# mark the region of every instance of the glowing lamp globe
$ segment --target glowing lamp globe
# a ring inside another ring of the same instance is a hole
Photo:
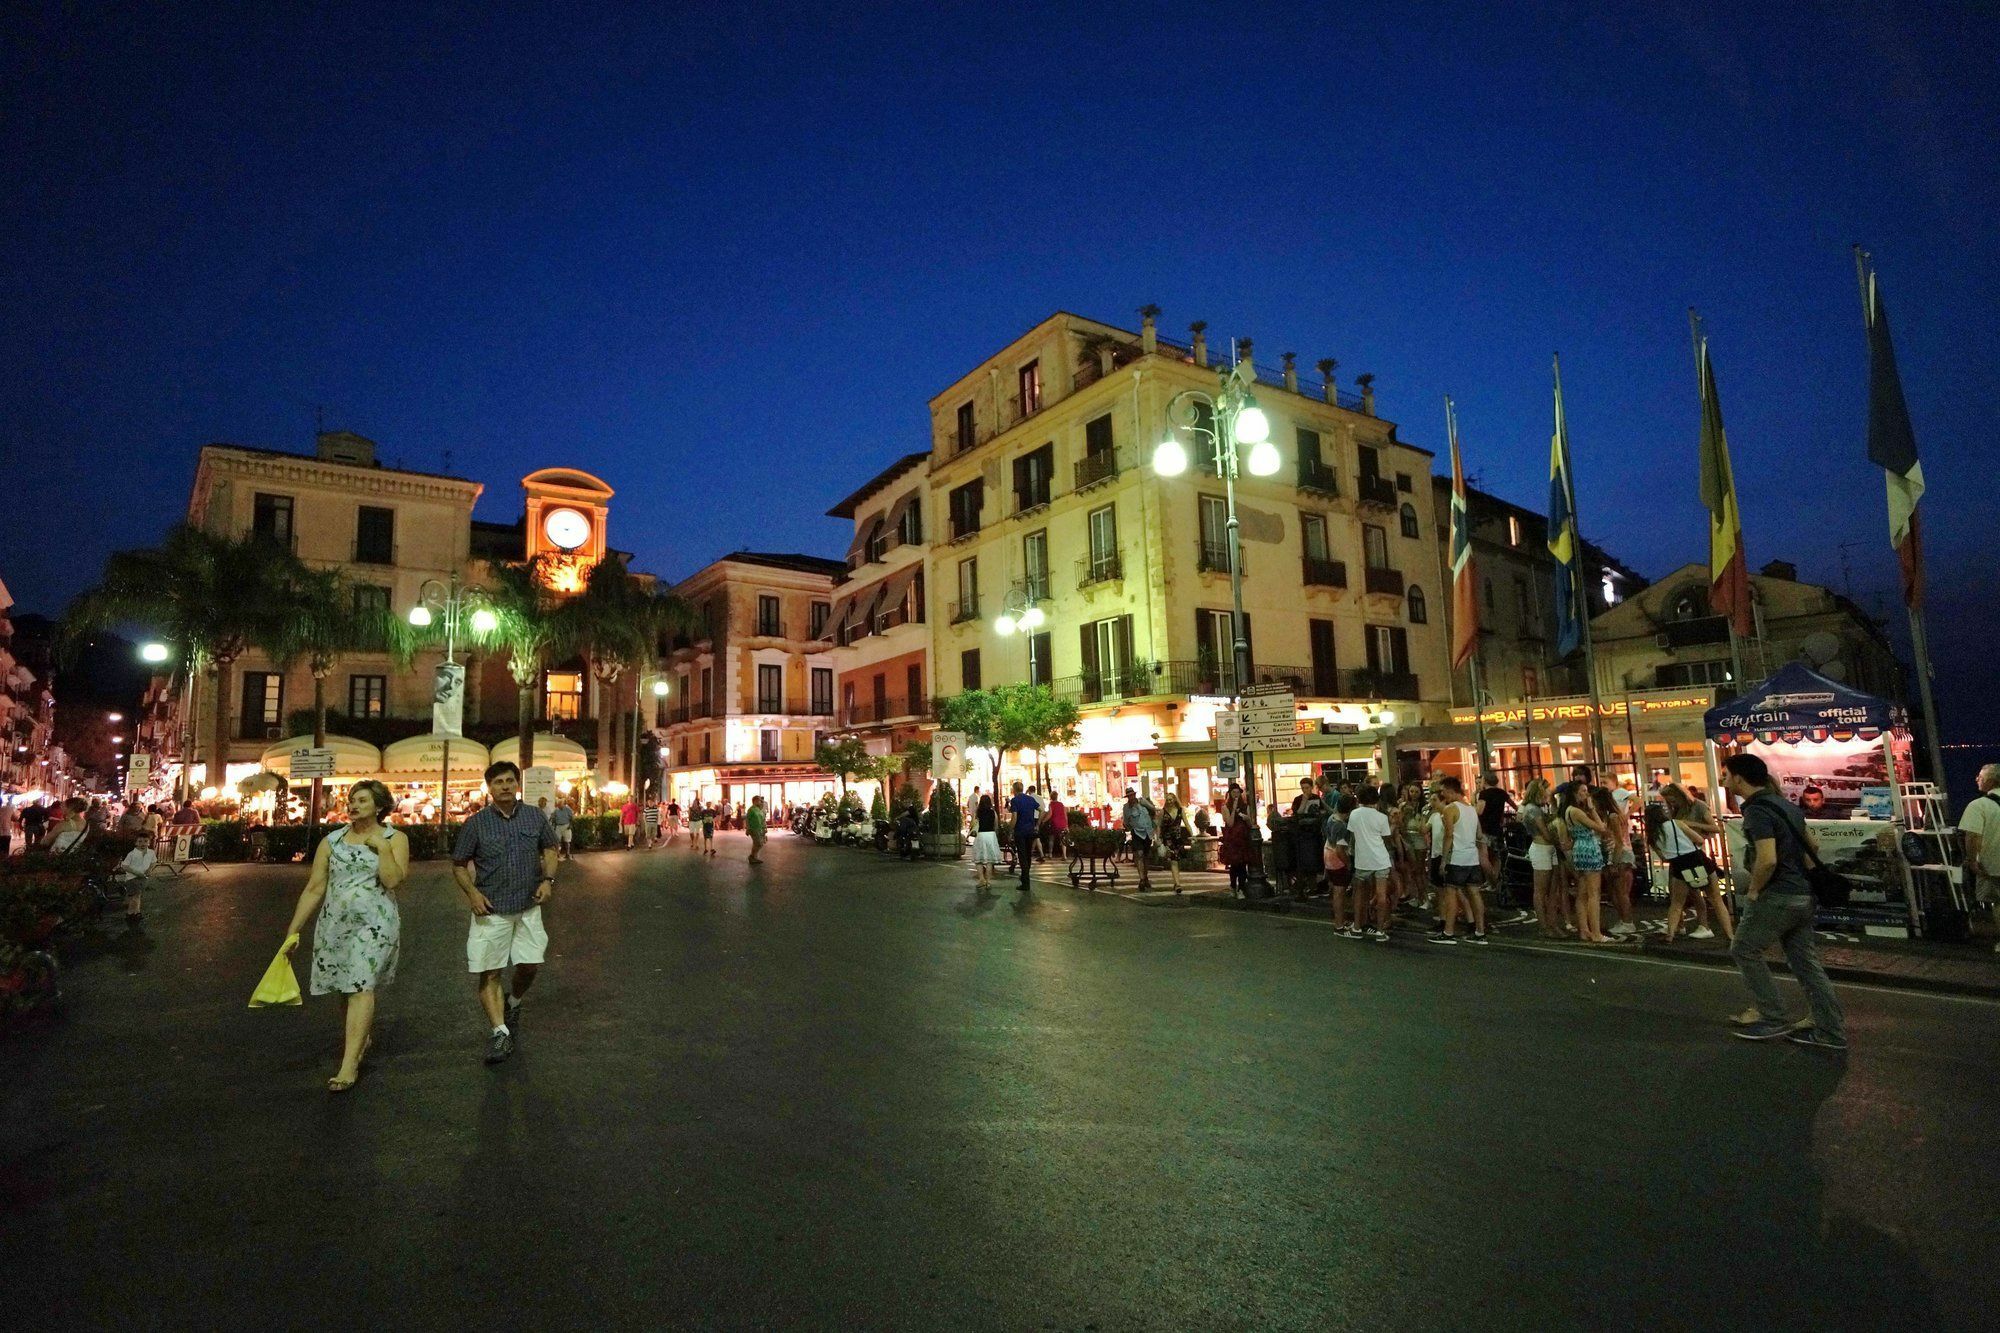
[[[1003,613],[997,617],[994,622],[995,629],[1002,635],[1010,635],[1016,630],[1016,619],[1011,615]]]
[[[655,680],[652,686],[652,693],[657,697],[665,697],[669,692],[669,686],[667,681],[663,680]]]
[[[497,627],[499,622],[497,617],[492,610],[482,607],[473,612],[470,622],[472,630],[479,634],[491,634]]]
[[[169,656],[169,649],[164,643],[156,642],[148,642],[143,645],[140,650],[141,659],[148,663],[160,663],[166,661]]]
[[[421,605],[410,608],[407,619],[411,625],[418,628],[424,628],[430,626],[433,618],[430,609]]]
[[[1031,606],[1021,615],[1019,623],[1021,628],[1031,631],[1038,628],[1045,623],[1045,615],[1039,606]]]
[[[1157,445],[1153,455],[1153,468],[1159,475],[1174,476],[1185,472],[1188,465],[1188,457],[1184,445],[1170,436]]]
[[[1248,400],[1237,416],[1235,423],[1235,434],[1238,442],[1256,444],[1269,440],[1270,430],[1268,419],[1253,398]]]
[[[1281,462],[1278,448],[1267,440],[1257,443],[1252,447],[1247,462],[1248,471],[1255,476],[1271,476],[1279,470]]]

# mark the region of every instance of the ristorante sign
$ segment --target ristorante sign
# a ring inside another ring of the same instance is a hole
[[[1592,705],[1586,697],[1566,700],[1554,700],[1524,705],[1498,705],[1477,712],[1470,708],[1451,710],[1451,723],[1469,725],[1479,720],[1492,727],[1531,723],[1588,722],[1592,715]],[[1683,714],[1698,718],[1712,705],[1712,695],[1631,698],[1629,710],[1625,699],[1601,702],[1596,711],[1604,719],[1625,719],[1628,715],[1637,720],[1655,716]]]

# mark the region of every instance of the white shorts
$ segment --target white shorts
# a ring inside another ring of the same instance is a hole
[[[568,845],[572,843],[573,829],[571,825],[564,825],[557,829],[557,834],[560,845]]]
[[[1532,870],[1551,871],[1557,866],[1556,848],[1552,844],[1538,843],[1531,843],[1529,849],[1529,859]]]
[[[537,904],[517,914],[492,913],[471,918],[467,944],[468,971],[475,974],[500,970],[509,964],[538,964],[543,961],[547,947],[547,937],[543,926],[541,905]]]

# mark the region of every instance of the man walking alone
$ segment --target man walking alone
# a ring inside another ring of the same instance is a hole
[[[763,795],[753,797],[745,817],[745,825],[751,844],[748,864],[760,864],[763,860],[761,854],[767,838],[768,819]]]
[[[557,838],[542,811],[519,802],[520,770],[513,762],[500,761],[487,768],[484,777],[491,800],[462,826],[452,853],[454,879],[472,911],[467,947],[468,969],[475,976],[479,1001],[491,1028],[485,1063],[496,1064],[513,1054],[523,998],[531,986],[548,947],[540,909],[553,893]],[[501,972],[512,963],[511,993],[503,989]]]
[[[1818,860],[1817,846],[1799,810],[1778,794],[1762,758],[1742,753],[1727,759],[1723,786],[1742,803],[1743,833],[1752,864],[1745,906],[1730,951],[1755,1000],[1758,1020],[1736,1030],[1737,1037],[1760,1041],[1786,1036],[1795,1043],[1835,1051],[1845,1051],[1844,1014],[1819,959],[1814,927],[1814,901],[1806,872],[1807,858]],[[1763,955],[1772,943],[1781,944],[1793,974],[1807,993],[1813,1025],[1799,1030],[1785,1017],[1785,1008]]]

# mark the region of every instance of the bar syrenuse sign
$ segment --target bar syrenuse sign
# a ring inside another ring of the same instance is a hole
[[[1452,723],[1469,725],[1480,720],[1490,726],[1548,722],[1589,721],[1593,707],[1587,698],[1579,696],[1573,699],[1552,700],[1528,705],[1494,706],[1478,712],[1470,708],[1450,710]],[[1629,715],[1635,718],[1679,714],[1698,716],[1710,707],[1712,695],[1702,694],[1671,697],[1636,697],[1630,700]],[[1622,719],[1628,716],[1627,701],[1621,699],[1603,702],[1596,711],[1604,719]]]

